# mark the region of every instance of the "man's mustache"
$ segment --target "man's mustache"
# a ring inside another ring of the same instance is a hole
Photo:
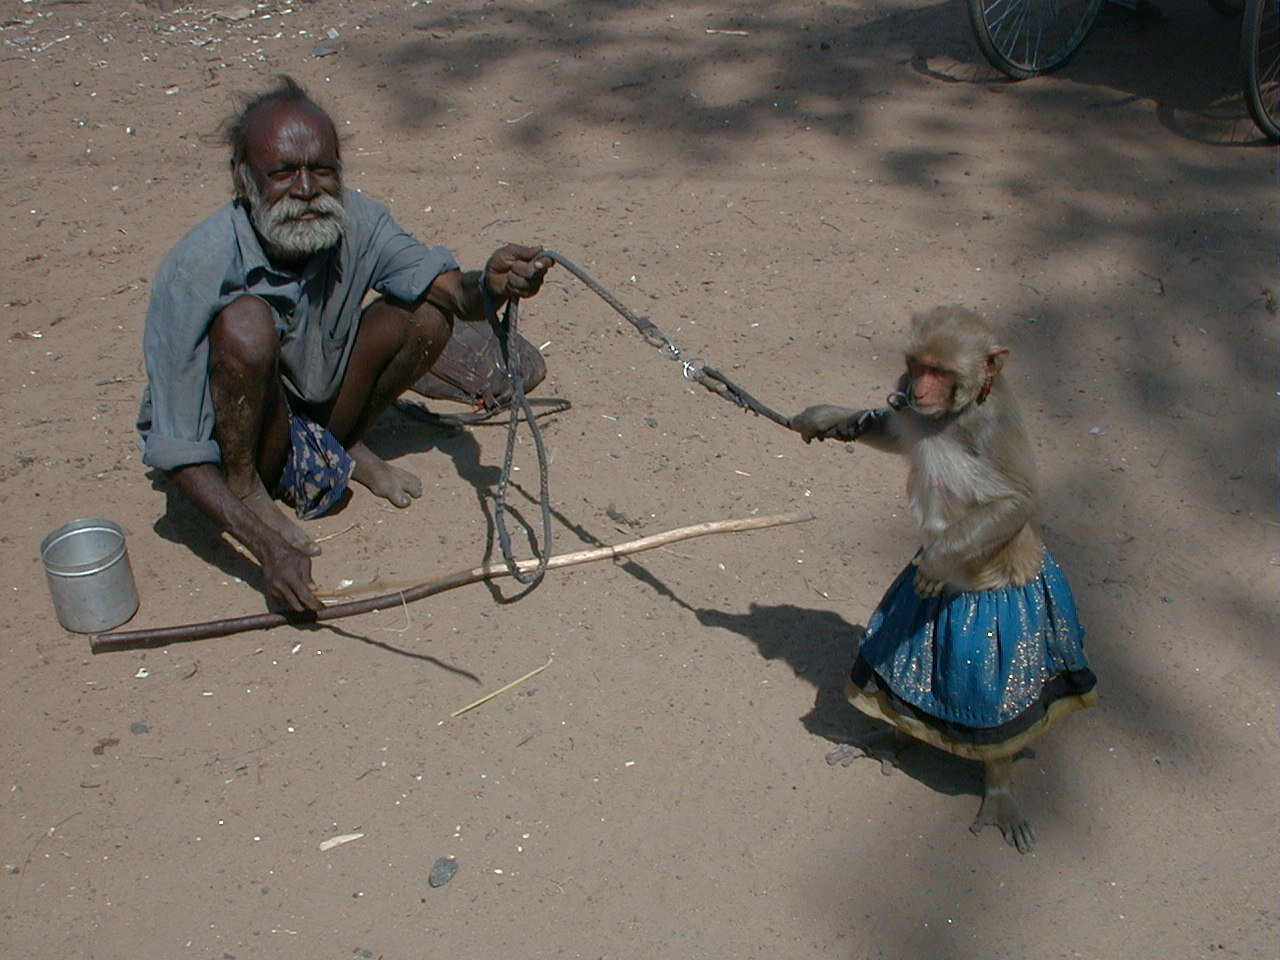
[[[335,197],[323,195],[312,200],[304,200],[293,197],[284,197],[269,207],[266,220],[272,225],[304,221],[308,214],[329,218],[340,216],[342,212],[341,202]]]

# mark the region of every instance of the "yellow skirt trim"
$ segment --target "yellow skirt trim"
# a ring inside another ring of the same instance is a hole
[[[1047,709],[1044,716],[1030,728],[1004,741],[988,744],[977,744],[952,738],[928,725],[916,717],[899,712],[890,704],[883,690],[877,690],[869,694],[850,682],[846,689],[846,696],[852,705],[868,716],[878,719],[915,738],[959,757],[980,761],[1000,759],[1014,755],[1045,733],[1063,718],[1074,712],[1094,705],[1098,700],[1096,689],[1079,695],[1070,695],[1054,701]]]

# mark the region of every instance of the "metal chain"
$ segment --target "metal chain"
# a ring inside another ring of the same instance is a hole
[[[716,369],[706,365],[702,358],[685,359],[680,349],[648,318],[634,313],[586,272],[560,253],[544,249],[540,255],[558,263],[584,283],[634,326],[644,339],[670,359],[680,362],[684,377],[752,412],[765,417],[785,427],[790,427],[790,418],[767,407]]]

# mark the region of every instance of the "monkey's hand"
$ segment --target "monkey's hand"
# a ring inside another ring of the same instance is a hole
[[[923,598],[930,598],[940,596],[946,588],[947,584],[945,580],[934,580],[918,569],[914,582],[914,588],[917,595]]]
[[[789,419],[790,428],[801,434],[806,444],[815,439],[821,441],[829,438],[846,441],[854,440],[862,432],[861,422],[867,411],[850,409],[828,404],[822,404],[809,407]]]
[[[946,589],[952,572],[949,564],[942,562],[935,545],[923,549],[916,560],[917,570],[914,581],[914,589],[921,598],[939,597]]]

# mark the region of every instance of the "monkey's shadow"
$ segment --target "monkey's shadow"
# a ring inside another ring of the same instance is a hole
[[[851,705],[844,693],[857,648],[865,632],[865,626],[851,624],[833,612],[790,605],[763,606],[753,603],[747,613],[735,614],[713,609],[694,609],[700,624],[727,629],[750,640],[766,660],[782,660],[800,677],[816,688],[814,708],[800,720],[808,731],[833,743],[862,745],[874,759],[890,759],[895,768],[937,792],[949,795],[983,795],[982,766],[913,740],[894,751],[874,745],[888,739],[889,725],[866,716]]]

